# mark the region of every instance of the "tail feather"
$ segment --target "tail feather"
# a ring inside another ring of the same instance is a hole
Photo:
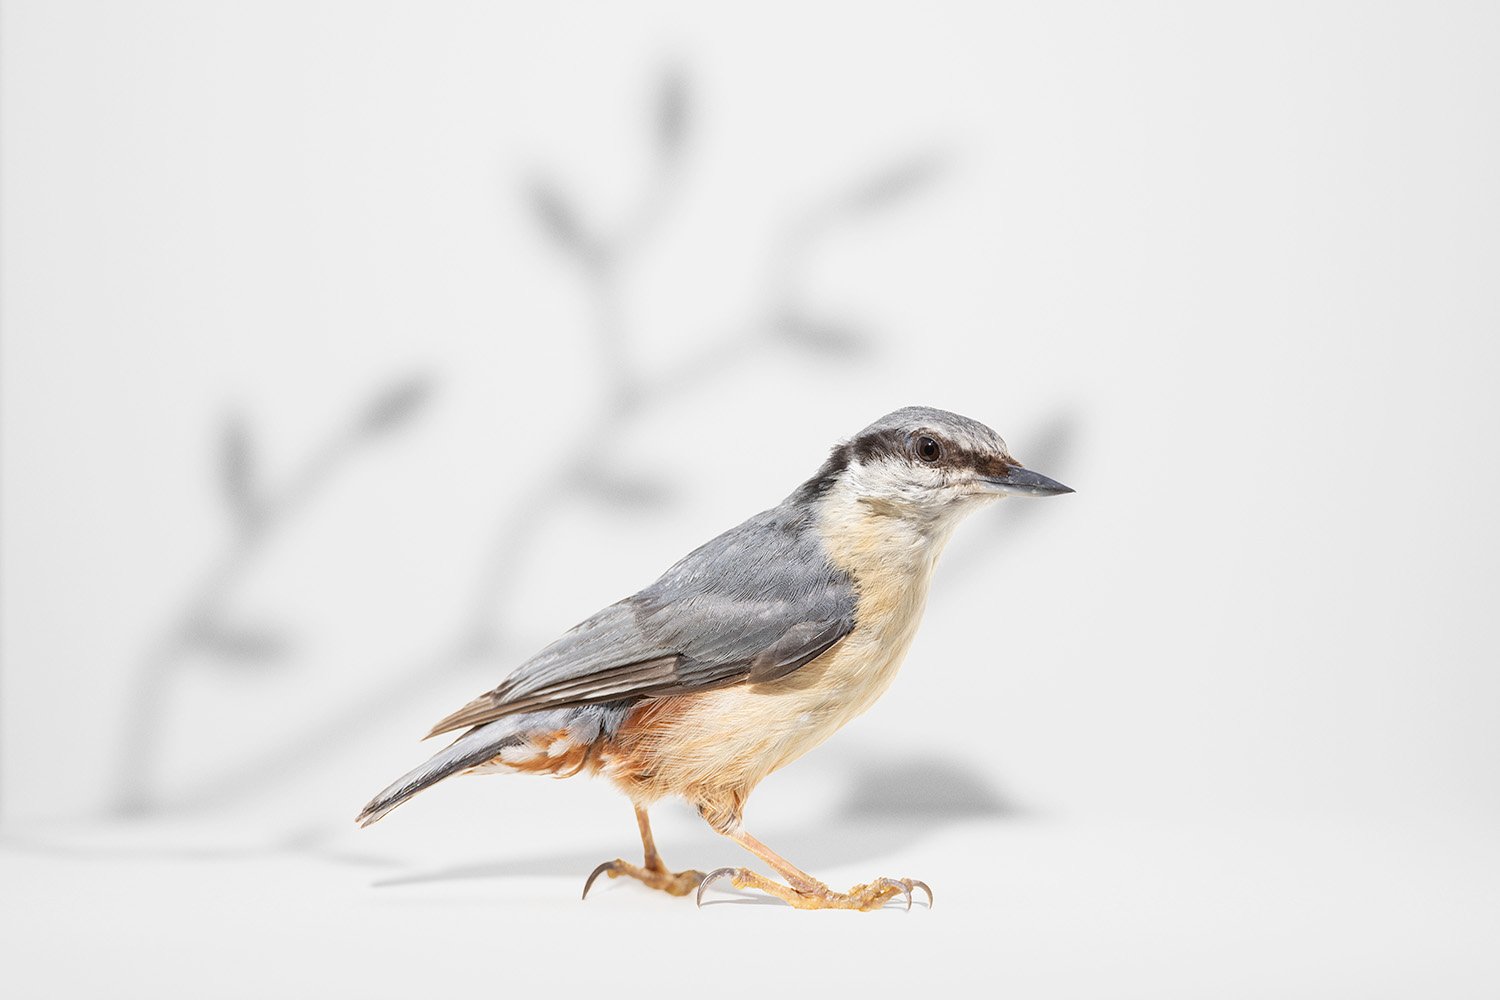
[[[529,728],[524,717],[517,716],[499,720],[470,730],[444,749],[385,788],[368,803],[356,818],[356,822],[362,827],[372,824],[419,792],[459,772],[494,759],[507,747],[524,741]]]
[[[612,736],[628,710],[626,703],[610,703],[567,709],[558,709],[507,716],[471,729],[421,765],[402,776],[374,797],[357,816],[356,822],[362,827],[372,824],[421,791],[451,776],[496,760],[505,749],[526,743],[536,736],[565,731],[571,741],[587,745],[602,737]]]

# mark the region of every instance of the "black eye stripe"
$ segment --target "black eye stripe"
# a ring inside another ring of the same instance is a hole
[[[969,472],[982,476],[999,476],[1019,464],[998,449],[967,447],[934,431],[914,429],[887,427],[865,433],[834,448],[823,465],[813,477],[801,486],[795,496],[809,502],[819,499],[831,490],[852,462],[865,464],[884,461],[920,462],[926,466],[946,470],[961,477]],[[935,461],[923,461],[917,450],[921,438],[931,438],[938,446],[940,453]]]
[[[972,470],[982,475],[999,475],[1015,463],[988,449],[975,449],[963,446],[932,431],[924,430],[903,430],[896,428],[883,428],[878,431],[862,435],[838,449],[840,461],[845,463],[851,460],[867,463],[888,459],[918,460],[924,464],[957,471]],[[939,446],[940,456],[934,461],[923,460],[918,452],[919,441],[924,437],[933,439]]]
[[[868,463],[886,457],[895,457],[908,453],[909,441],[905,434],[895,429],[886,429],[859,437],[852,444],[853,456],[860,462]]]

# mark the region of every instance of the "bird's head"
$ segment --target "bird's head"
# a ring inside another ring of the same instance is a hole
[[[799,493],[810,502],[826,497],[852,500],[878,513],[922,521],[950,522],[981,503],[1011,495],[1046,496],[1074,492],[1068,487],[1025,468],[1011,456],[1003,439],[994,430],[972,419],[940,409],[913,406],[889,413],[834,449],[820,471]]]

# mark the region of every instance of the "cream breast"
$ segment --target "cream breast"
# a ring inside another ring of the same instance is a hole
[[[830,496],[823,506],[819,529],[831,562],[850,575],[858,591],[855,629],[826,653],[783,678],[769,683],[731,687],[667,701],[654,710],[663,724],[639,726],[631,746],[604,757],[604,771],[619,776],[649,774],[648,781],[631,780],[628,789],[637,800],[718,788],[738,788],[745,794],[764,777],[812,749],[873,704],[890,685],[911,644],[921,619],[935,563],[953,528],[952,519],[916,523],[851,494]]]

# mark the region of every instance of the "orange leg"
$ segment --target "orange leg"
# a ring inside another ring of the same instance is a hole
[[[601,864],[588,877],[583,890],[584,899],[599,875],[607,873],[610,878],[625,876],[637,879],[649,887],[661,890],[675,896],[683,896],[693,891],[704,880],[704,873],[694,870],[672,873],[663,863],[655,845],[646,810],[636,806],[635,811],[643,846],[644,862],[640,867],[618,858]]]
[[[801,909],[851,909],[865,911],[879,909],[892,899],[904,895],[907,909],[911,908],[913,890],[920,887],[927,896],[929,909],[934,899],[930,887],[920,880],[879,878],[870,883],[856,885],[847,892],[836,892],[795,866],[747,833],[738,831],[727,835],[761,859],[786,881],[782,884],[745,868],[722,868],[708,874],[698,886],[697,901],[701,907],[704,892],[711,882],[722,877],[729,877],[734,888],[761,890]]]

